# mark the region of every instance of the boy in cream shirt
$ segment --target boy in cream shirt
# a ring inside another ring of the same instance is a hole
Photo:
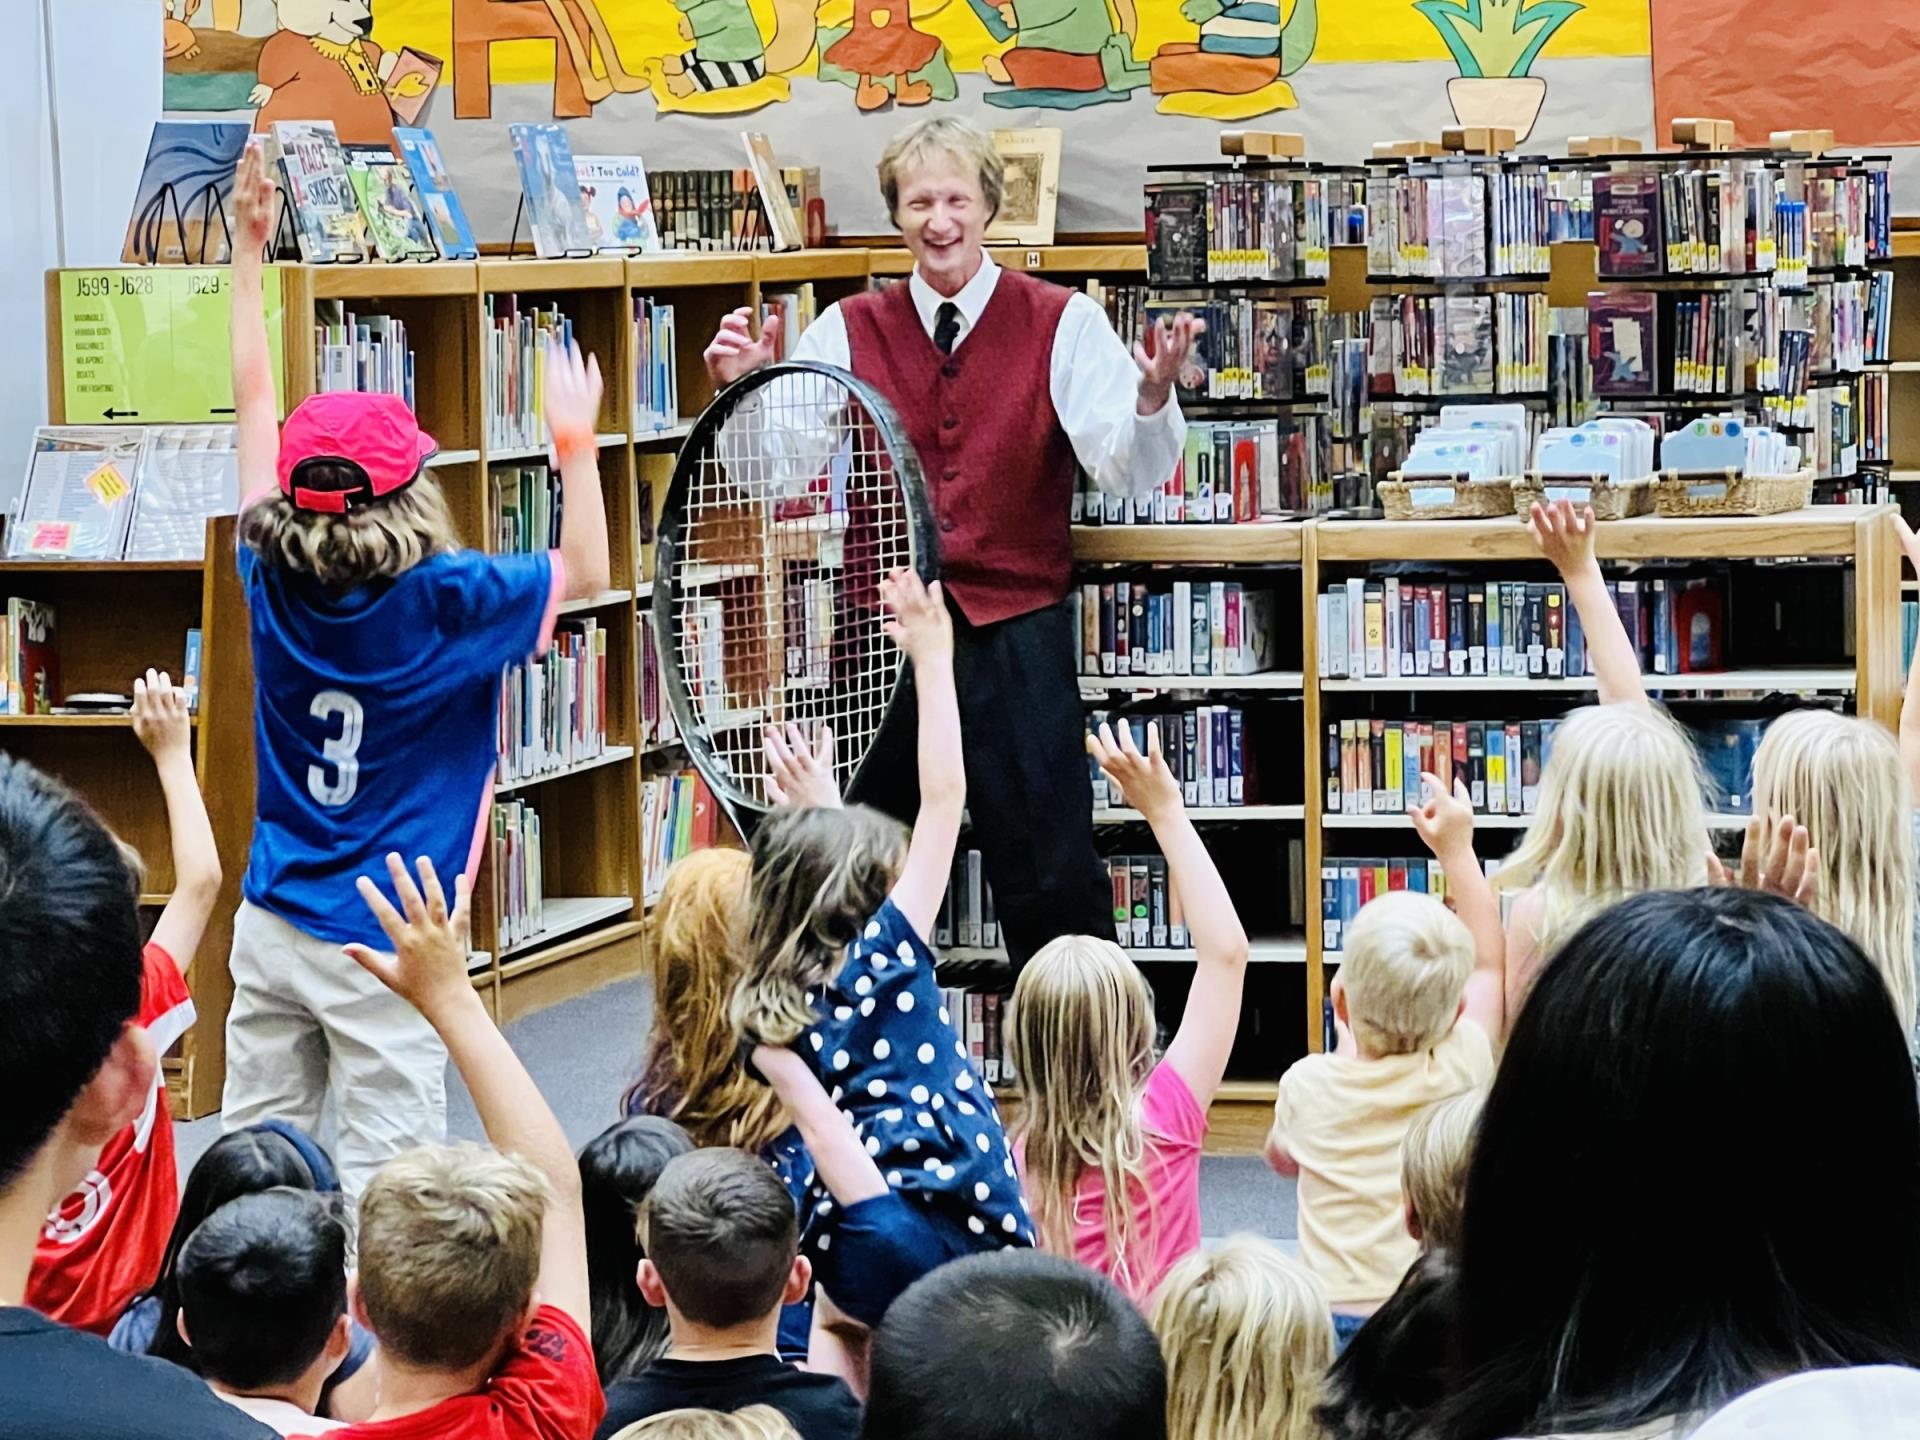
[[[1343,964],[1331,991],[1341,1038],[1337,1053],[1305,1056],[1283,1075],[1266,1153],[1276,1172],[1299,1176],[1299,1255],[1328,1291],[1340,1346],[1395,1290],[1419,1248],[1407,1227],[1400,1152],[1409,1127],[1426,1107],[1489,1082],[1494,1064],[1489,1032],[1499,1017],[1472,1014],[1467,983],[1475,967],[1475,942],[1465,925],[1440,902],[1423,894],[1397,891],[1369,902],[1348,929]]]

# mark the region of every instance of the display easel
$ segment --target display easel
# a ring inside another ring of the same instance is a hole
[[[209,259],[207,243],[212,230],[212,221],[217,216],[225,243],[225,253],[230,256],[233,250],[233,237],[216,185],[205,185],[188,207],[182,207],[177,189],[170,181],[163,184],[148,206],[133,218],[130,229],[135,238],[136,263],[159,264],[160,244],[167,222],[167,208],[171,205],[175,230],[179,237],[183,264],[209,265],[223,263],[219,258]],[[187,255],[186,208],[197,210],[201,223],[199,254],[195,258]]]

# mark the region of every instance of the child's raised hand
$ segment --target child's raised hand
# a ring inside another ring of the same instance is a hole
[[[1434,773],[1422,772],[1424,800],[1409,807],[1408,814],[1415,830],[1437,859],[1464,848],[1470,852],[1474,830],[1474,817],[1468,790],[1457,778],[1452,793],[1447,793]]]
[[[1821,882],[1820,859],[1806,827],[1799,825],[1791,815],[1783,815],[1771,826],[1760,816],[1751,817],[1746,828],[1737,877],[1714,855],[1708,854],[1709,875],[1714,883],[1767,892],[1781,896],[1810,909],[1818,900]]]
[[[775,804],[799,808],[815,807],[838,808],[843,804],[834,775],[834,737],[830,726],[820,726],[818,747],[809,744],[803,727],[790,722],[784,727],[768,726],[762,747],[770,768],[766,787]]]
[[[1564,577],[1596,563],[1594,536],[1595,519],[1590,506],[1575,507],[1572,502],[1562,499],[1549,505],[1536,502],[1531,509],[1527,528],[1543,554]]]
[[[443,889],[431,861],[425,856],[418,858],[419,886],[415,884],[398,852],[386,855],[389,875],[402,907],[398,911],[370,878],[358,876],[357,888],[395,949],[391,957],[359,944],[345,945],[346,954],[432,1021],[451,1002],[475,996],[467,973],[470,897],[466,874],[456,877],[455,903],[449,913]]]
[[[565,347],[549,342],[543,381],[546,422],[549,436],[558,451],[582,443],[591,444],[598,419],[604,386],[596,357],[583,357],[577,342],[569,342]]]
[[[277,191],[269,172],[262,141],[256,138],[247,143],[237,167],[233,198],[236,234],[235,247],[236,258],[243,252],[252,258],[261,258],[270,242]]]
[[[951,621],[945,606],[942,588],[938,580],[928,587],[912,569],[896,569],[880,582],[880,597],[891,615],[885,627],[889,637],[913,662],[916,667],[951,659],[953,641]]]
[[[1097,733],[1088,735],[1086,747],[1110,779],[1120,787],[1125,803],[1151,818],[1179,812],[1184,805],[1181,789],[1163,759],[1158,722],[1148,722],[1146,754],[1142,754],[1134,742],[1130,725],[1120,725],[1116,742],[1114,728],[1103,721]]]
[[[189,754],[190,716],[184,692],[173,686],[167,673],[149,669],[144,678],[135,678],[131,720],[136,736],[158,764]]]

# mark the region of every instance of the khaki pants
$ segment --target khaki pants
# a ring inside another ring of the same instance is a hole
[[[222,1125],[227,1133],[269,1119],[283,1119],[317,1135],[323,1102],[330,1092],[337,1136],[334,1156],[345,1194],[356,1199],[378,1166],[399,1152],[446,1139],[445,1047],[423,1017],[348,957],[336,943],[316,939],[250,902],[243,902],[235,918],[231,959],[234,995],[227,1023]]]

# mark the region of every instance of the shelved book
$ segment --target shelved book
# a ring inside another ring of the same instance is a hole
[[[438,251],[428,228],[406,166],[386,146],[344,146],[350,184],[366,224],[367,236],[380,260],[391,262],[428,261],[438,258]]]
[[[1166,287],[1231,280],[1308,281],[1327,278],[1332,245],[1359,238],[1349,233],[1348,217],[1361,211],[1365,190],[1358,171],[1301,165],[1235,170],[1200,167],[1177,178],[1149,182],[1145,190],[1149,284]]]
[[[53,604],[24,598],[9,598],[6,602],[6,627],[4,637],[4,693],[0,693],[0,712],[9,715],[44,715],[52,713],[65,698],[61,683],[56,614]]]
[[[397,395],[411,407],[416,405],[415,356],[403,318],[385,314],[355,314],[345,301],[318,299],[314,302],[314,376],[317,393],[348,391]]]
[[[564,126],[557,124],[511,124],[508,130],[519,172],[526,219],[538,254],[545,259],[592,253],[595,248],[581,195],[581,186]]]
[[[1456,780],[1466,787],[1476,814],[1521,816],[1536,813],[1542,772],[1551,755],[1558,719],[1391,720],[1375,717],[1326,721],[1323,745],[1324,787],[1323,813],[1331,815],[1400,815],[1423,800],[1422,773],[1435,774],[1444,793],[1453,793]]]
[[[640,657],[640,721],[642,746],[652,747],[678,743],[681,734],[671,708],[666,701],[658,645],[650,616],[643,612],[638,622],[638,645]]]
[[[777,314],[781,320],[774,359],[780,361],[790,357],[803,331],[817,318],[818,310],[814,287],[811,282],[804,282],[791,291],[763,291],[761,309],[763,333],[768,319]]]
[[[548,344],[569,345],[575,336],[572,318],[556,304],[545,308],[523,307],[517,294],[493,294],[486,297],[488,324],[483,374],[485,386],[485,421],[488,446],[498,449],[534,447],[545,444],[542,383]]]
[[[274,155],[285,181],[300,259],[309,264],[365,261],[368,253],[366,222],[355,195],[343,151],[331,120],[311,121],[275,121],[270,132]]]
[[[989,1085],[1012,1084],[1017,1077],[1006,1053],[1002,1022],[1008,999],[996,990],[949,986],[940,989],[941,1002],[976,1074]]]
[[[642,850],[644,893],[649,903],[657,898],[670,865],[694,850],[709,848],[720,838],[718,802],[696,771],[688,770],[647,779],[642,786]]]
[[[1382,858],[1327,858],[1321,865],[1322,960],[1334,963],[1343,949],[1344,935],[1363,906],[1378,895],[1400,890],[1422,893],[1452,904],[1441,865],[1436,861],[1423,858],[1386,857]],[[1482,868],[1490,877],[1499,872],[1501,861],[1485,858]]]
[[[448,260],[475,259],[478,253],[471,227],[442,160],[435,138],[430,130],[397,126],[394,132],[401,156],[409,171],[424,214],[441,257]]]
[[[489,547],[494,554],[542,553],[559,546],[563,489],[557,477],[545,463],[490,467],[487,479],[487,511]]]
[[[950,881],[934,926],[933,943],[937,948],[994,949],[1001,940],[990,883],[985,880],[982,852],[976,848],[955,851]]]
[[[562,619],[556,627],[553,643],[541,660],[508,666],[503,678],[498,730],[498,780],[509,783],[564,769],[605,753],[607,713],[607,634],[594,618]]]
[[[1112,897],[1116,943],[1134,949],[1191,949],[1192,942],[1178,890],[1170,884],[1165,858],[1158,853],[1109,856],[1106,860]]]
[[[1183,456],[1164,486],[1131,495],[1103,491],[1082,471],[1069,516],[1074,524],[1228,524],[1287,518],[1312,513],[1319,505],[1334,464],[1328,418],[1302,410],[1267,419],[1220,421],[1189,419]]]
[[[513,946],[537,938],[544,927],[543,840],[541,818],[530,802],[517,798],[495,802],[492,812],[492,870],[496,893],[499,936],[502,946]]]
[[[229,212],[236,168],[251,132],[247,123],[164,121],[154,123],[120,259],[126,264],[227,264],[231,258],[231,226]]]
[[[1369,274],[1420,279],[1542,275],[1549,269],[1549,176],[1539,161],[1446,158],[1405,162],[1401,168],[1369,167],[1364,190]]]
[[[1237,581],[1121,580],[1082,583],[1069,593],[1070,605],[1080,642],[1080,673],[1087,675],[1196,676],[1248,676],[1276,669],[1276,593]]]
[[[1163,757],[1174,780],[1181,785],[1185,804],[1191,808],[1222,809],[1262,803],[1261,774],[1248,712],[1240,706],[1201,705],[1163,711],[1144,710],[1115,715],[1103,710],[1090,711],[1087,722],[1090,735],[1103,723],[1130,728],[1137,751],[1147,753],[1149,723],[1158,724]],[[1094,809],[1126,806],[1124,797],[1089,756]]]
[[[1630,278],[1661,273],[1665,251],[1662,224],[1660,186],[1657,177],[1644,174],[1620,173],[1597,175],[1593,182],[1593,200],[1599,275],[1610,278]]]
[[[595,250],[649,253],[661,250],[643,159],[636,155],[581,155],[574,158],[590,240]]]
[[[658,229],[663,249],[714,252],[765,251],[770,249],[768,225],[751,171],[744,167],[733,169],[654,171],[650,177]],[[783,193],[788,193],[783,176]]]
[[[761,132],[742,132],[741,136],[760,212],[765,221],[768,247],[775,251],[799,250],[804,242],[802,223],[790,200],[782,172],[776,161],[769,136]]]
[[[632,429],[636,434],[679,426],[680,412],[677,359],[677,333],[674,305],[638,295],[633,299],[632,338],[634,396]]]

